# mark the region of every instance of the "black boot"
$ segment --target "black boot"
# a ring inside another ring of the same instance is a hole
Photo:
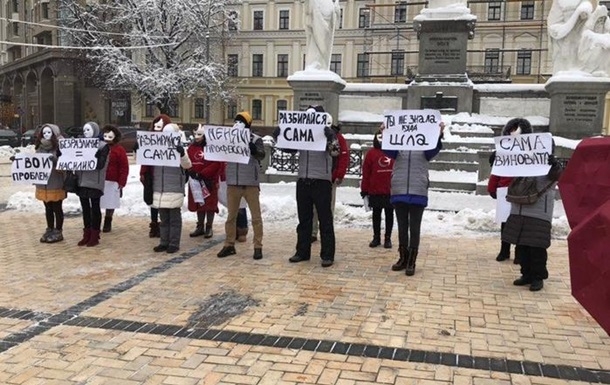
[[[377,234],[375,234],[372,241],[369,243],[369,247],[374,248],[380,245],[381,244],[380,240],[380,236]]]
[[[104,220],[103,227],[102,231],[105,233],[111,232],[112,226],[112,217],[105,216]]]
[[[384,242],[383,247],[387,249],[393,248],[392,247],[391,237],[390,235],[386,235],[384,239]]]
[[[159,238],[160,236],[159,222],[151,222],[149,226],[150,227],[149,236],[151,238]]]
[[[406,248],[399,246],[399,260],[391,267],[392,271],[398,271],[403,270],[406,268],[407,264],[407,256],[408,252]]]
[[[501,249],[497,257],[496,256],[496,261],[503,261],[509,259],[510,259],[510,244],[506,242],[502,241],[501,244]]]
[[[409,248],[407,251],[407,261],[405,275],[410,276],[414,275],[415,271],[416,261],[418,253],[418,249],[416,248]]]
[[[207,224],[205,227],[204,236],[204,238],[212,238],[213,236],[213,229],[211,224]]]
[[[199,222],[198,221],[195,230],[188,235],[191,237],[195,237],[200,236],[205,234],[203,223]]]

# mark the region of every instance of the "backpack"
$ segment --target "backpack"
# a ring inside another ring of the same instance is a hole
[[[538,191],[536,183],[536,177],[516,177],[511,182],[508,188],[506,199],[508,202],[525,205],[530,205],[536,203],[541,196],[545,194],[548,189],[555,183],[552,181],[548,184],[540,191]]]

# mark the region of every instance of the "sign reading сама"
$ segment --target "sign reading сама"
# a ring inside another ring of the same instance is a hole
[[[14,157],[11,167],[11,173],[12,179],[15,184],[30,184],[47,185],[53,166],[52,154],[36,153],[29,154],[25,153],[17,153]]]
[[[178,153],[177,146],[181,145],[181,135],[177,132],[161,132],[137,131],[136,137],[138,148],[136,152],[136,163],[142,165],[180,167],[180,154]]]
[[[321,151],[325,151],[327,143],[325,132],[324,133],[329,114],[322,112],[290,111],[279,111],[278,123],[280,130],[276,146],[279,148],[300,150]]]
[[[441,116],[439,110],[426,109],[422,110],[410,110],[390,111],[385,113],[385,128],[383,133],[382,146],[383,150],[399,150],[422,151],[428,150],[436,148],[440,134],[440,130]]]
[[[513,136],[509,135],[494,138],[496,154],[491,173],[500,176],[535,176],[546,175],[549,171],[548,156],[552,153],[553,141],[551,133],[534,133]]]

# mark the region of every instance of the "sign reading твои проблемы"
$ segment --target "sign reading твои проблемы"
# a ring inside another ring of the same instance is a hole
[[[496,154],[491,173],[500,176],[535,176],[546,175],[551,167],[548,164],[548,158],[552,151],[553,143],[552,134],[548,133],[534,133],[511,136],[502,136],[494,138]]]
[[[52,154],[38,153],[34,153],[30,154],[26,153],[17,153],[14,157],[11,167],[11,174],[13,182],[17,184],[31,184],[46,185],[48,181],[53,168]]]

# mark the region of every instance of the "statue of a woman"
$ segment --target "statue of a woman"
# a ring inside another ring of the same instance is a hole
[[[332,51],[335,27],[340,16],[340,8],[338,0],[309,0],[306,11],[305,16],[306,48],[306,69],[329,70]]]

